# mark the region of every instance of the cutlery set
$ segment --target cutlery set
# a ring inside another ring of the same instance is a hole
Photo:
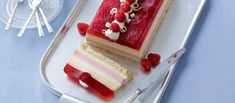
[[[30,15],[28,18],[22,26],[20,30],[20,31],[17,36],[20,37],[22,37],[30,22],[33,16],[35,15],[35,19],[36,19],[37,26],[39,37],[43,37],[44,35],[44,33],[41,22],[40,21],[40,17],[39,15],[41,14],[43,20],[46,26],[49,33],[52,33],[53,31],[53,30],[51,26],[48,21],[47,17],[46,17],[44,12],[42,8],[41,7],[41,3],[44,1],[42,0],[28,0],[28,4],[31,10],[31,14]],[[7,23],[5,29],[6,31],[10,30],[10,28],[14,19],[15,14],[18,6],[20,3],[24,2],[24,0],[16,0],[16,4],[11,15],[10,14],[10,18]]]

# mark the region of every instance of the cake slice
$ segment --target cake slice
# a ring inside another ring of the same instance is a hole
[[[64,69],[65,73],[70,76],[79,80],[80,84],[84,87],[89,87],[94,89],[99,92],[104,96],[111,95],[117,91],[126,84],[132,79],[132,76],[130,72],[126,69],[119,65],[119,64],[100,53],[95,51],[99,48],[96,48],[85,43],[81,43],[79,47],[77,48],[67,64]]]
[[[103,1],[98,10],[88,30],[86,35],[86,39],[88,43],[99,47],[117,54],[131,59],[136,61],[140,61],[146,54],[154,37],[155,39],[156,32],[168,9],[172,1],[170,0],[103,0]]]

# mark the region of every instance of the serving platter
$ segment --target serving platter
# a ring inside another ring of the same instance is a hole
[[[79,44],[81,42],[85,40],[85,38],[79,35],[76,24],[79,22],[83,22],[90,23],[92,20],[102,0],[78,0],[75,6],[68,17],[55,37],[46,51],[41,61],[40,68],[41,77],[48,88],[55,94],[61,97],[60,102],[63,103],[102,103],[106,101],[104,101],[89,93],[69,80],[66,75],[63,71],[64,66],[73,53],[75,49]],[[150,52],[155,52],[161,54],[163,61],[172,53],[176,51],[181,48],[186,47],[195,26],[206,4],[206,0],[173,0],[173,3],[161,25],[157,33],[157,35],[149,51]],[[147,75],[141,72],[137,63],[131,61],[106,52],[103,52],[108,56],[130,70],[134,75],[134,79],[126,87],[119,91],[113,100],[106,102],[108,103],[123,103],[135,90],[137,86],[141,81],[145,79]],[[170,67],[171,69],[163,83],[158,87],[156,89],[145,101],[147,103],[159,103],[169,83],[176,67],[177,63]]]

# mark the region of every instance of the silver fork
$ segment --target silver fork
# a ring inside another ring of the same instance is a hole
[[[17,7],[18,7],[19,3],[21,3],[25,0],[14,0],[16,1],[16,5],[14,6],[12,14],[11,14],[9,19],[6,25],[5,29],[6,31],[10,30],[10,28],[12,24],[13,19],[15,15]]]
[[[43,29],[42,28],[42,24],[41,26],[39,15],[38,10],[36,7],[35,15],[38,29],[39,37],[43,37],[44,35]],[[29,6],[32,10],[33,8],[32,1],[34,0],[28,0]]]
[[[17,36],[20,37],[22,37],[26,29],[29,24],[29,23],[37,8],[40,4],[42,1],[43,0],[33,0],[32,3],[32,11],[29,17],[21,29]]]

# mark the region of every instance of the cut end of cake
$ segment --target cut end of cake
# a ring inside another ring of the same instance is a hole
[[[87,53],[87,55],[93,56],[95,60],[96,60],[105,65],[107,65],[111,68],[112,68],[117,72],[119,72],[126,76],[127,80],[130,81],[128,80],[132,79],[132,75],[129,70],[125,68],[118,63],[112,60],[106,56],[105,56],[102,54],[96,51],[99,50],[100,50],[100,49],[94,46],[82,42],[80,45],[79,49]]]
[[[143,58],[145,56],[144,52],[141,52],[135,49],[133,49],[123,45],[121,45],[115,42],[109,41],[105,39],[97,37],[89,33],[85,34],[87,35],[86,38],[86,42],[90,45],[92,45],[103,49],[118,55],[124,57],[135,61],[140,62],[141,58]]]
[[[100,53],[95,50],[99,48],[97,48],[89,45],[85,43],[81,43],[79,47],[77,48],[76,49],[73,55],[65,67],[65,71],[67,75],[72,76],[73,76],[81,81],[78,82],[80,83],[86,87],[92,88],[96,90],[102,94],[108,94],[107,91],[117,92],[120,88],[127,84],[133,78],[131,73],[125,68],[121,66],[121,65],[107,57]],[[84,75],[84,73],[86,73],[90,75],[90,79],[82,80],[81,80],[80,76]],[[92,80],[94,81],[92,82],[97,84],[93,84],[88,80]],[[76,72],[77,73],[72,73],[72,72]],[[99,88],[103,88],[102,90]]]

